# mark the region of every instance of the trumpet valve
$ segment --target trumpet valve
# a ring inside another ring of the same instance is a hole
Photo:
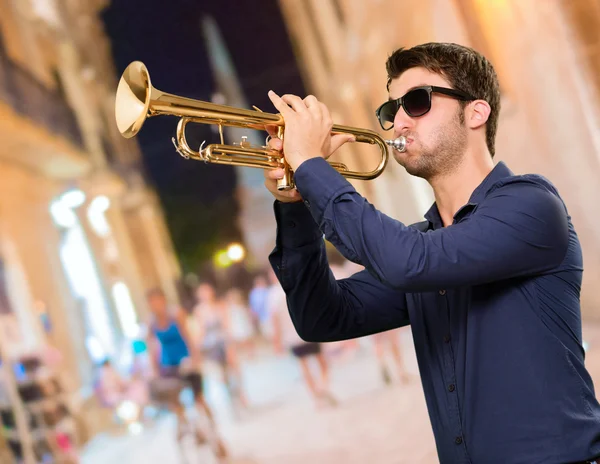
[[[241,141],[239,145],[242,148],[250,148],[251,146],[250,142],[248,142],[247,137],[248,136],[242,136],[241,139]]]

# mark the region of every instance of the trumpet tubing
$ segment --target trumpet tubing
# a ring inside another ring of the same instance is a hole
[[[281,138],[285,133],[285,124],[282,115],[253,110],[243,109],[196,100],[167,93],[154,88],[151,83],[149,72],[143,63],[136,61],[130,64],[123,73],[116,92],[115,111],[116,122],[119,130],[124,137],[129,138],[134,137],[141,129],[147,118],[162,115],[176,116],[181,118],[177,127],[176,136],[173,140],[176,149],[183,157],[215,163],[266,169],[283,168],[286,175],[278,183],[279,190],[287,190],[294,187],[291,171],[281,153],[266,146],[256,147],[243,140],[239,144],[229,145],[223,142],[222,127],[227,126],[261,130],[266,130],[266,126],[277,126]],[[370,130],[338,125],[333,125],[332,134],[345,133],[354,135],[357,143],[376,145],[380,152],[379,164],[371,171],[353,171],[341,163],[329,163],[346,178],[369,180],[378,177],[386,167],[389,157],[387,145],[399,151],[406,151],[406,141],[403,137],[393,140],[384,140],[375,132]],[[186,126],[189,122],[218,125],[221,136],[221,143],[208,145],[196,151],[189,146],[185,133]]]

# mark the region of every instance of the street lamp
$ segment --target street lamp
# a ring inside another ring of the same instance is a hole
[[[227,255],[230,260],[234,263],[240,262],[244,259],[246,252],[244,248],[241,244],[237,243],[233,243],[229,245],[227,251]]]
[[[213,260],[215,265],[217,269],[224,269],[228,267],[232,264],[232,261],[228,254],[226,250],[220,250],[215,253]]]
[[[214,274],[217,281],[217,286],[220,288],[227,284],[227,279],[231,276],[229,268],[233,265],[241,262],[246,257],[246,251],[243,245],[234,242],[228,245],[227,248],[218,250],[213,256]]]

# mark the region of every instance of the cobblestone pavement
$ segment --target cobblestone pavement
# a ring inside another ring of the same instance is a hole
[[[221,430],[233,455],[230,462],[236,464],[323,464],[328,463],[363,464],[432,464],[438,462],[421,386],[417,373],[411,337],[406,330],[400,334],[406,364],[413,375],[412,381],[406,385],[397,382],[395,376],[391,387],[384,384],[369,340],[361,341],[361,349],[350,357],[332,359],[331,387],[339,402],[338,407],[317,407],[311,400],[303,384],[298,367],[292,358],[263,356],[246,363],[244,372],[252,408],[236,420],[219,383],[208,375],[207,396],[215,408]],[[178,463],[174,422],[170,417],[146,428],[140,436],[98,436],[89,444],[84,456],[83,464],[125,463],[130,464]],[[584,337],[589,346],[586,363],[595,381],[596,386],[600,385],[600,325],[585,325]],[[199,457],[196,462],[210,462]]]

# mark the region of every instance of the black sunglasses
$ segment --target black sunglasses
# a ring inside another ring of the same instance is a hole
[[[407,92],[403,97],[385,102],[376,110],[376,115],[383,130],[392,130],[395,117],[400,108],[403,107],[407,115],[411,117],[417,117],[425,115],[431,108],[431,93],[438,93],[446,95],[462,101],[471,101],[476,99],[468,94],[458,90],[434,86],[421,86],[413,89]]]

